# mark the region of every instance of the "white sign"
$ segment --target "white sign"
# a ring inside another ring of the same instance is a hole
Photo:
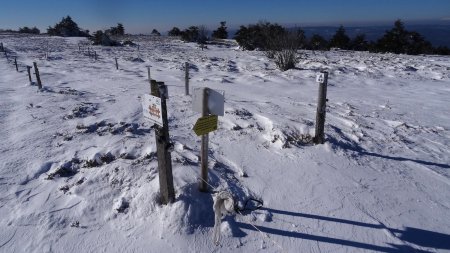
[[[211,89],[209,89],[208,100],[208,108],[209,112],[213,115],[224,116],[224,91],[220,91]],[[193,90],[193,97],[192,101],[193,105],[193,110],[196,112],[202,113],[202,105],[203,91],[204,87],[194,87]]]
[[[163,126],[162,112],[161,107],[161,99],[158,97],[147,94],[144,94],[142,104],[144,117],[156,124]]]
[[[325,74],[323,73],[319,73],[316,78],[316,82],[320,83],[324,83],[325,79]]]

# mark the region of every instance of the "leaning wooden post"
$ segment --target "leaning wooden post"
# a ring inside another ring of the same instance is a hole
[[[116,70],[118,70],[118,60],[116,56],[115,58]]]
[[[17,57],[15,57],[14,59],[14,63],[16,68],[17,73],[19,70],[18,71]]]
[[[38,89],[42,89],[42,85],[40,77],[38,68],[36,62],[33,62],[34,67],[35,71],[36,78],[38,86]]]
[[[156,82],[155,80],[151,80],[151,95],[161,98],[161,114],[163,123],[162,127],[155,124],[155,135],[157,150],[158,165],[160,188],[161,198],[162,204],[167,204],[175,200],[175,196],[173,182],[172,168],[171,155],[169,151],[170,147],[170,140],[168,124],[166,99],[167,89],[163,82]]]
[[[318,101],[316,117],[316,123],[315,132],[314,143],[317,144],[323,144],[324,142],[324,130],[326,111],[327,94],[327,90],[328,72],[323,72],[317,76],[317,82],[319,82],[319,90]]]
[[[27,71],[29,79],[30,85],[32,84],[31,69],[32,67],[27,65],[26,68],[27,66]]]
[[[189,63],[187,62],[185,62],[185,95],[189,95]]]
[[[202,135],[201,140],[201,180],[199,189],[203,192],[206,192],[208,187],[207,185],[208,177],[208,149],[209,133]],[[208,104],[209,88],[204,87],[203,91],[202,100],[202,117],[208,116],[210,113],[209,114]]]

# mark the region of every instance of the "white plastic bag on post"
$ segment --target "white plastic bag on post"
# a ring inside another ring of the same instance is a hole
[[[234,207],[234,201],[232,196],[230,192],[224,191],[223,191],[216,193],[214,196],[214,203],[213,207],[215,214],[215,222],[213,234],[213,240],[216,245],[219,245],[220,241],[221,223],[222,214],[226,215],[228,214],[232,214],[235,212]]]

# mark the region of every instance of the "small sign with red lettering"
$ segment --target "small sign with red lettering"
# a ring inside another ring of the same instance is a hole
[[[142,107],[143,105],[143,111],[144,117],[156,124],[163,126],[162,112],[161,107],[161,99],[158,97],[146,94],[145,95],[144,93]]]

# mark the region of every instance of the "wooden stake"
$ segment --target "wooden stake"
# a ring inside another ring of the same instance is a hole
[[[90,58],[91,55],[90,48],[88,46],[88,55]]]
[[[189,95],[189,63],[187,62],[185,62],[185,95]]]
[[[18,71],[18,66],[17,61],[17,57],[14,58],[14,62],[16,69],[17,73]]]
[[[4,47],[2,41],[0,44],[0,51],[4,51]]]
[[[94,57],[96,61],[97,59],[97,55],[95,50],[94,52]]]
[[[29,79],[30,85],[32,84],[31,69],[32,67],[27,65],[26,68],[27,66],[27,71]]]
[[[150,66],[147,66],[148,74],[148,79],[151,84],[151,79]]]
[[[157,150],[158,165],[160,188],[161,198],[162,204],[167,204],[172,202],[175,200],[175,196],[173,182],[172,168],[171,155],[169,151],[170,147],[170,140],[168,124],[166,99],[164,90],[167,89],[163,82],[156,82],[155,80],[151,80],[151,94],[161,98],[161,108],[162,112],[163,126],[155,125],[155,135]]]
[[[115,58],[116,70],[118,70],[118,61],[117,57]]]
[[[314,143],[317,144],[323,144],[324,142],[324,127],[325,123],[326,107],[326,102],[327,90],[328,72],[321,72],[324,74],[324,78],[323,82],[319,84],[319,90],[318,101],[316,117],[316,123],[315,132]]]
[[[203,192],[206,192],[208,187],[207,183],[208,181],[208,150],[209,134],[206,134],[201,136],[201,179],[200,183],[199,190]],[[210,114],[208,108],[208,104],[209,88],[204,88],[203,90],[202,105],[202,117],[208,116]]]
[[[37,79],[38,89],[42,89],[42,85],[40,77],[38,68],[36,62],[33,62],[34,67],[35,71],[36,79]]]

